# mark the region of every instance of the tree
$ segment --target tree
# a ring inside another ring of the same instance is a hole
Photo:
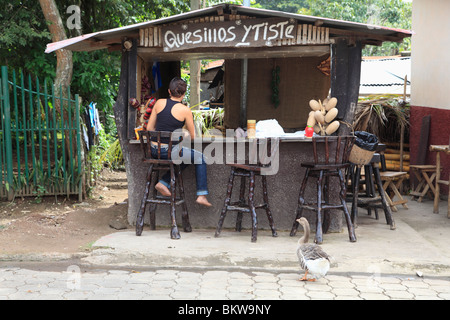
[[[20,68],[35,74],[39,71],[41,76],[46,77],[54,78],[55,74],[54,61],[54,57],[43,53],[45,49],[45,43],[49,42],[51,37],[42,15],[35,12],[42,12],[38,1],[12,1],[0,0],[0,30],[0,65],[6,65],[13,69]]]
[[[54,0],[39,0],[44,16],[48,24],[48,26],[53,42],[61,41],[67,39],[66,33],[58,9]],[[55,92],[59,92],[60,88],[65,91],[70,85],[72,78],[73,67],[72,54],[71,50],[61,49],[56,51],[56,55],[57,61],[56,65]]]

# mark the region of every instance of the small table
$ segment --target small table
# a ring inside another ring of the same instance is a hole
[[[444,180],[440,180],[440,172],[441,168],[440,161],[440,153],[443,152],[448,155],[450,154],[450,150],[449,145],[431,145],[430,147],[430,151],[432,151],[436,152],[436,185],[435,189],[434,208],[433,212],[435,213],[439,213],[439,201],[440,189],[439,184],[444,184],[448,186],[449,186],[449,191],[448,208],[447,217],[450,218],[450,174],[449,177],[449,181]]]

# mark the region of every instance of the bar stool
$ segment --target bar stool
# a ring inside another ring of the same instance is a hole
[[[436,177],[435,194],[433,210],[434,213],[439,213],[440,186],[442,184],[448,186],[449,192],[448,197],[447,218],[450,218],[450,173],[448,181],[441,179],[441,168],[440,153],[442,152],[447,155],[450,155],[450,141],[448,145],[431,145],[429,150],[436,152],[436,168],[437,166],[436,173],[437,173]]]
[[[375,217],[378,221],[378,208],[383,208],[385,215],[386,223],[390,225],[390,230],[395,230],[395,224],[385,191],[384,191],[380,173],[380,163],[384,163],[380,153],[374,153],[374,154],[369,164],[364,165],[365,171],[366,195],[360,198],[359,193],[361,165],[355,165],[351,175],[352,183],[352,190],[353,198],[352,203],[351,218],[354,225],[357,226],[358,207],[366,208],[370,215],[371,209],[375,209]],[[375,188],[373,180],[375,181],[377,188]],[[378,191],[378,195],[376,195],[376,191]]]
[[[269,204],[267,182],[266,175],[264,170],[270,167],[271,163],[268,163],[268,159],[278,151],[278,147],[279,141],[276,139],[253,139],[249,141],[250,149],[249,164],[244,164],[234,163],[228,164],[231,168],[227,188],[227,193],[215,233],[215,237],[219,237],[227,211],[237,211],[236,226],[235,230],[240,232],[242,228],[242,221],[243,213],[250,213],[252,222],[251,242],[257,242],[257,220],[256,209],[265,209],[273,237],[277,237],[277,234]],[[255,182],[256,176],[261,176],[263,203],[258,205],[255,204],[254,198]],[[239,201],[235,202],[231,202],[234,180],[236,176],[241,176],[240,187]],[[263,153],[260,159],[255,159],[258,144]],[[247,203],[245,197],[246,179],[249,179],[248,198]],[[274,144],[269,140],[275,140]],[[270,156],[267,152],[270,151]]]
[[[323,211],[331,209],[339,209],[343,211],[346,220],[350,241],[355,243],[356,237],[351,219],[346,202],[346,193],[345,170],[350,164],[348,161],[349,155],[355,140],[355,136],[326,136],[324,137],[313,137],[312,141],[314,162],[307,162],[301,164],[306,170],[300,190],[298,204],[294,221],[290,234],[290,236],[295,236],[299,224],[296,220],[300,218],[304,209],[312,210],[316,212],[316,227],[315,242],[319,244],[323,243],[322,234],[322,228],[324,227],[326,233],[328,228],[326,216],[323,220]],[[313,203],[306,203],[304,196],[307,183],[310,178],[317,178],[317,202]],[[329,187],[329,177],[338,177],[339,181],[339,195],[340,203],[336,204],[329,203],[329,192],[334,190]],[[325,191],[324,197],[322,199],[322,193]],[[322,219],[325,223],[322,227]]]
[[[417,200],[418,202],[422,202],[424,196],[428,194],[433,201],[436,193],[435,188],[434,181],[437,174],[436,169],[436,165],[410,165],[411,174],[412,172],[416,176],[418,183],[415,187],[414,191],[410,192],[413,200]]]
[[[189,220],[188,212],[185,198],[182,175],[180,166],[171,160],[172,142],[172,132],[156,131],[140,131],[140,141],[143,152],[143,157],[142,162],[150,164],[147,172],[145,189],[140,208],[137,215],[136,224],[136,235],[139,236],[143,233],[144,217],[147,204],[152,204],[150,208],[150,228],[155,231],[155,212],[158,204],[169,205],[170,207],[171,228],[170,235],[172,239],[179,239],[180,235],[176,221],[176,206],[181,204],[182,210],[182,224],[185,232],[191,232],[192,230]],[[154,185],[158,182],[161,171],[166,171],[169,170],[171,176],[169,189],[171,193],[171,197],[158,195]],[[161,141],[168,141],[168,155],[167,159],[161,159]],[[151,144],[152,138],[156,138],[158,153],[157,159],[152,157]],[[181,135],[178,139],[179,143],[183,140]],[[152,196],[149,198],[151,187],[152,189]],[[179,196],[177,196],[177,188],[179,192]],[[156,179],[152,178],[156,175]]]
[[[405,179],[409,177],[408,172],[396,171],[387,171],[386,166],[385,157],[384,153],[387,145],[379,143],[376,150],[378,156],[378,160],[381,165],[381,171],[380,169],[380,165],[377,165],[379,170],[378,169],[382,183],[382,188],[384,191],[386,200],[392,211],[397,212],[398,210],[396,206],[401,203],[405,209],[409,209],[407,205],[408,200],[403,197],[400,192],[399,189]],[[375,185],[373,181],[374,174],[373,169],[375,163],[372,162],[365,166],[365,173],[368,172],[369,174],[365,175],[365,179],[367,190],[367,194],[375,198]],[[369,215],[370,213],[370,207],[368,207]],[[399,199],[395,199],[396,196]]]
[[[385,195],[388,203],[393,212],[397,212],[398,210],[396,206],[400,204],[406,209],[408,209],[407,202],[409,201],[403,197],[399,190],[404,180],[408,178],[409,176],[408,172],[398,171],[386,171],[382,170],[380,173],[381,180],[383,183],[383,190],[385,191]],[[385,163],[384,156],[384,151],[381,151],[380,154],[382,163]],[[388,192],[389,189],[392,192]]]

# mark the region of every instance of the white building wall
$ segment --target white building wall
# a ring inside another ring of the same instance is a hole
[[[450,110],[450,98],[449,98],[450,86],[450,0],[413,0],[413,9],[412,28],[415,33],[412,37],[412,51],[411,55],[412,59],[411,76],[411,105],[415,106],[430,107]]]

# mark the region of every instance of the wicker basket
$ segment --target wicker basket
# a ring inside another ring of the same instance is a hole
[[[349,161],[354,164],[359,165],[364,165],[369,164],[375,152],[376,151],[369,151],[361,148],[354,144],[350,153],[349,157]]]

